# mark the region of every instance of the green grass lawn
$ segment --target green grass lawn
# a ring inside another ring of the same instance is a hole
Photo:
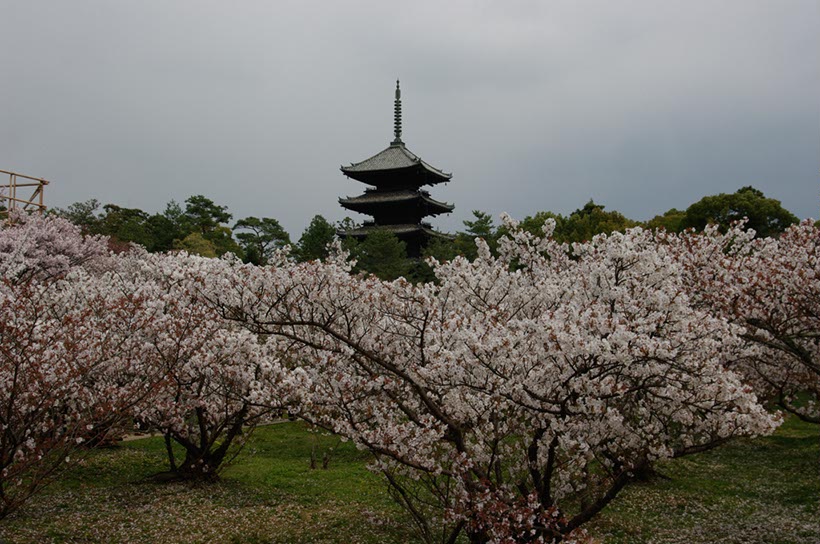
[[[302,423],[285,422],[257,429],[244,451],[214,484],[154,483],[150,476],[167,469],[163,442],[151,437],[91,453],[83,465],[77,466],[10,518],[0,522],[0,543],[107,543],[111,542],[260,544],[267,543],[373,543],[414,541],[410,526],[402,511],[394,506],[380,477],[366,470],[368,455],[334,437],[308,431]],[[820,440],[817,427],[790,420],[774,436],[740,441],[710,452],[664,463],[658,468],[667,478],[630,486],[588,528],[598,541],[620,543],[813,543],[820,542]],[[311,451],[315,451],[319,462],[326,451],[332,454],[328,470],[310,468]]]
[[[591,524],[590,532],[608,543],[770,543],[791,544],[820,543],[820,428],[789,418],[772,437],[739,440],[708,452],[666,462],[657,468],[667,478],[631,485]]]

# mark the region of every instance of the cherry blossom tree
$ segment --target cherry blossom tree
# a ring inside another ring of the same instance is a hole
[[[265,341],[233,323],[224,321],[211,307],[202,303],[198,296],[201,274],[207,274],[210,267],[219,261],[183,254],[169,256],[141,255],[136,260],[143,283],[155,286],[150,298],[150,326],[143,334],[142,341],[151,348],[141,361],[141,373],[162,375],[161,385],[153,395],[134,407],[133,414],[141,426],[159,430],[165,438],[171,471],[183,478],[207,478],[215,476],[226,459],[249,434],[256,423],[279,407],[278,391],[282,376],[275,355],[276,340]],[[173,450],[173,442],[183,447],[186,455],[178,463]]]
[[[156,377],[135,368],[146,354],[146,347],[138,338],[139,331],[151,324],[143,298],[116,288],[114,284],[78,269],[59,280],[49,279],[43,281],[33,278],[16,284],[5,280],[0,297],[0,517],[5,516],[48,482],[65,464],[67,458],[86,442],[105,441],[127,416],[128,410],[138,401],[151,395]],[[115,379],[125,373],[139,378],[126,381]]]
[[[779,405],[807,421],[820,424],[820,230],[809,221],[790,227],[772,244],[759,253],[755,263],[747,261],[754,271],[749,282],[743,285],[742,295],[735,307],[738,317],[742,316],[747,328],[747,337],[762,347],[765,355],[756,359],[757,375],[775,389]],[[797,401],[803,394],[811,397],[808,402]]]
[[[104,239],[83,237],[78,229],[65,220],[16,212],[0,229],[0,519],[12,511],[46,483],[84,438],[97,436],[104,432],[94,427],[94,421],[113,420],[109,413],[117,396],[100,397],[86,386],[86,381],[104,362],[113,360],[120,349],[105,328],[94,326],[95,316],[89,304],[65,304],[84,282],[64,279],[80,270],[79,265],[106,254]],[[121,301],[93,298],[95,310],[123,305]]]
[[[151,257],[138,247],[121,255],[108,255],[104,238],[83,237],[78,229],[60,218],[21,215],[0,234],[0,381],[0,517],[13,510],[49,481],[80,446],[110,439],[134,418],[165,433],[173,470],[187,476],[213,476],[240,435],[275,405],[269,394],[276,390],[278,363],[267,355],[276,342],[260,342],[256,335],[224,321],[190,293],[197,276],[189,272],[208,260],[179,255]],[[170,441],[183,445],[186,459],[176,463]]]
[[[202,276],[201,295],[230,319],[244,323],[252,332],[280,337],[292,368],[289,381],[301,384],[301,417],[349,438],[375,455],[374,467],[385,475],[397,499],[410,512],[425,542],[454,542],[463,532],[471,542],[550,542],[573,538],[631,480],[657,460],[705,450],[736,436],[771,432],[777,424],[727,364],[743,355],[740,329],[691,305],[682,276],[683,265],[649,233],[638,228],[569,247],[522,231],[508,220],[511,236],[501,241],[497,259],[481,241],[477,260],[432,263],[439,283],[418,285],[351,276],[342,258],[296,265],[282,261],[264,269],[222,262]]]
[[[780,363],[773,353],[813,373],[816,362],[816,248],[817,234],[808,225],[788,231],[780,240],[758,240],[740,230],[686,237],[633,229],[570,246],[558,244],[549,236],[533,236],[506,219],[508,236],[499,242],[498,257],[480,240],[475,261],[431,262],[438,282],[420,285],[352,275],[343,255],[297,265],[278,252],[266,268],[187,255],[148,255],[139,250],[102,258],[104,243],[47,219],[28,218],[0,232],[0,385],[0,517],[40,487],[89,433],[104,433],[127,413],[165,434],[172,470],[185,477],[210,477],[218,471],[236,440],[263,416],[286,403],[308,420],[346,437],[374,454],[373,468],[382,472],[427,542],[453,542],[464,533],[471,542],[550,542],[580,538],[582,527],[654,461],[711,448],[735,436],[768,433],[777,425],[733,368],[747,373],[752,361]],[[172,443],[183,446],[186,457],[177,464]]]
[[[760,394],[777,402],[781,407],[807,421],[820,424],[820,230],[809,221],[788,228],[777,238],[754,238],[755,232],[738,224],[724,234],[710,226],[702,235],[688,231],[678,236],[659,235],[677,252],[677,259],[687,268],[688,290],[699,305],[744,327],[742,336],[753,349],[735,366]]]
[[[13,282],[23,282],[33,277],[46,278],[60,276],[96,257],[107,254],[106,238],[98,236],[82,236],[80,228],[63,218],[15,211],[10,214],[9,221],[0,226],[0,278]]]
[[[20,215],[10,227],[0,230],[0,369],[0,517],[5,516],[51,480],[65,465],[65,460],[86,444],[107,441],[129,418],[129,413],[134,404],[150,396],[163,377],[141,366],[151,349],[141,338],[152,323],[147,287],[115,271],[120,257],[107,255],[104,239],[86,237],[61,218]]]

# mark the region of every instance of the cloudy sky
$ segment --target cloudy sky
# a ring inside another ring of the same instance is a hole
[[[544,209],[567,215],[590,199],[635,219],[647,219],[672,207],[684,208],[703,196],[754,185],[802,218],[820,215],[820,3],[815,0],[427,1],[225,1],[0,0],[0,168],[53,180],[46,193],[48,205],[61,206],[92,198],[156,213],[169,201],[200,193],[229,208],[236,219],[252,215],[277,218],[297,238],[315,213],[336,221],[345,215],[336,198],[360,193],[364,186],[341,175],[339,165],[362,160],[385,148],[392,138],[392,101],[396,77],[402,80],[405,140],[408,148],[435,166],[453,174],[452,183],[432,190],[434,197],[457,205],[454,214],[434,221],[441,230],[457,231],[473,209],[522,217]]]

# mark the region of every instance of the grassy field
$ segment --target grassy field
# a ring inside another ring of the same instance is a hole
[[[76,466],[51,488],[34,498],[25,508],[0,523],[0,543],[100,543],[119,542],[164,543],[371,543],[415,541],[404,516],[392,503],[380,478],[366,471],[367,455],[334,437],[308,432],[301,423],[280,423],[258,429],[243,452],[216,483],[194,485],[179,483],[156,484],[149,477],[166,469],[162,440],[151,438],[126,443],[114,448],[92,452],[82,466]],[[662,464],[659,471],[666,477],[628,487],[589,527],[590,533],[604,543],[820,543],[820,454],[817,428],[790,419],[774,436],[738,442],[710,452]],[[311,450],[319,456],[331,452],[329,469],[310,469]]]
[[[608,543],[693,543],[750,544],[754,543],[781,544],[820,543],[820,436],[816,427],[789,418],[773,436],[735,442],[712,451],[667,462],[659,466],[659,471],[668,478],[630,485],[589,528],[591,533]]]

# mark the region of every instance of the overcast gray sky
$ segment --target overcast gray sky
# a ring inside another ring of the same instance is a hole
[[[457,231],[473,209],[522,217],[544,209],[567,215],[590,199],[641,221],[673,207],[684,208],[703,196],[754,185],[801,217],[818,217],[820,205],[820,4],[817,0],[447,1],[182,1],[0,0],[0,168],[51,179],[46,203],[58,207],[90,198],[156,213],[169,201],[200,193],[229,208],[235,220],[250,215],[278,218],[296,239],[315,213],[336,221],[345,215],[336,198],[360,193],[364,186],[341,175],[339,165],[362,160],[385,148],[392,138],[392,101],[396,77],[403,81],[404,139],[408,148],[435,166],[453,174],[452,183],[431,189],[435,198],[456,204],[453,215],[433,221],[442,230]]]

